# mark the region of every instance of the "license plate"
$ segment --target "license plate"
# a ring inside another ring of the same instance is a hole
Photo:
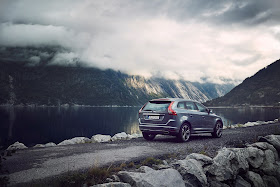
[[[159,118],[159,116],[148,116],[148,119],[154,120],[158,120]]]

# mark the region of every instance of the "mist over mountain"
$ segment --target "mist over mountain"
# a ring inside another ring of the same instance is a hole
[[[109,69],[103,70],[93,67],[89,67],[77,58],[73,57],[73,53],[67,49],[64,48],[58,47],[18,47],[0,48],[0,104],[17,105],[40,105],[57,106],[65,104],[76,105],[96,105],[100,106],[107,105],[143,105],[148,99],[163,97],[177,97],[193,99],[203,102],[216,97],[223,95],[233,88],[234,84],[227,84],[221,85],[210,83],[194,83],[183,80],[171,80],[156,77],[148,78],[130,75]]]
[[[254,75],[246,79],[239,85],[234,88],[228,93],[222,97],[209,101],[206,104],[210,106],[222,106],[245,105],[273,105],[280,106],[280,60],[278,60],[264,68],[259,71]]]

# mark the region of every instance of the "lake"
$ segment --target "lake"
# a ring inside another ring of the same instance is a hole
[[[79,136],[90,137],[96,134],[106,134],[113,135],[119,132],[125,132],[131,134],[139,131],[137,118],[139,107],[0,107],[0,145],[6,147],[16,141],[21,142],[28,146],[33,146],[39,143],[46,143],[51,142],[58,143],[64,140]],[[280,116],[280,108],[251,108],[220,108],[212,109],[214,113],[222,116],[225,125],[231,125],[240,123],[243,124],[250,121],[268,121],[276,119]]]

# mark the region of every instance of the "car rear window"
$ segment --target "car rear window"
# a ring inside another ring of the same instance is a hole
[[[143,109],[143,111],[154,111],[163,112],[167,111],[169,104],[170,106],[170,101],[151,101],[149,102],[148,102],[146,106]]]

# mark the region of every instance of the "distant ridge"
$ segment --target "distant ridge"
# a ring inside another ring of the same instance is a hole
[[[65,49],[57,48],[8,48],[0,50],[0,105],[45,105],[49,106],[70,105],[85,105],[98,106],[111,105],[130,106],[141,105],[153,98],[166,97],[177,97],[197,100],[203,102],[226,93],[234,86],[231,84],[220,85],[207,83],[202,84],[181,80],[169,80],[162,78],[153,78],[147,79],[140,76],[133,76],[109,69],[103,70],[91,67],[85,67],[78,59],[74,62],[63,62],[66,66],[52,64],[54,58],[55,58],[57,51],[65,52]]]
[[[280,60],[278,60],[273,63],[257,72],[254,76],[247,78],[239,85],[234,88],[228,93],[222,97],[214,99],[205,103],[206,105],[211,106],[223,106],[246,105],[261,105],[268,106],[266,105],[280,106]]]

